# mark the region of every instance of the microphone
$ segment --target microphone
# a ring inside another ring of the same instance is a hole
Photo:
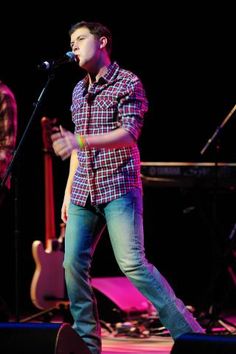
[[[55,69],[62,65],[68,63],[77,61],[74,53],[70,51],[67,51],[64,56],[58,59],[49,61],[45,61],[38,65],[38,69],[41,70],[50,70]]]

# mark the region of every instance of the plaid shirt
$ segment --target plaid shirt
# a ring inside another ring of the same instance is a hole
[[[17,118],[17,108],[15,98],[13,94],[9,88],[0,81],[0,178],[3,178],[10,163],[12,159],[13,154],[16,142]],[[5,185],[10,189],[10,178]]]
[[[106,74],[88,88],[88,75],[76,85],[73,91],[71,111],[72,111],[72,119],[75,125],[75,133],[83,135],[95,135],[107,133],[122,126],[127,131],[137,140],[140,134],[143,123],[144,114],[147,110],[148,104],[143,87],[137,76],[130,72],[120,68],[116,62],[110,65]],[[94,148],[78,151],[78,155],[79,165],[75,174],[73,182],[71,199],[72,203],[84,206],[90,193],[91,204],[95,205],[108,202],[117,198],[130,191],[131,188],[136,187],[142,188],[140,173],[140,156],[137,144],[131,147],[124,147],[116,149]]]

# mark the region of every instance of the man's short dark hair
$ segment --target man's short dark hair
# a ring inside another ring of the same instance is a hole
[[[111,32],[107,27],[102,24],[98,22],[91,22],[85,21],[81,21],[79,22],[78,22],[73,25],[72,26],[69,31],[69,35],[71,36],[73,32],[74,32],[79,28],[85,27],[89,29],[90,33],[94,35],[98,39],[104,36],[107,38],[107,44],[106,48],[109,55],[111,55],[112,47],[112,36]]]

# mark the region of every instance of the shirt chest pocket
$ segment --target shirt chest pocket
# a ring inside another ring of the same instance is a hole
[[[97,128],[102,132],[109,131],[114,129],[118,127],[118,109],[117,102],[113,99],[105,98],[98,96],[94,101],[91,107],[91,112],[90,127]]]
[[[99,96],[94,100],[94,104],[98,109],[106,111],[107,110],[113,111],[117,111],[117,101],[111,97],[111,98],[104,96]]]

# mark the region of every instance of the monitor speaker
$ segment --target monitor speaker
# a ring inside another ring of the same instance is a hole
[[[69,324],[65,323],[26,323],[10,322],[8,323],[0,323],[0,353],[17,354],[70,354],[89,354],[90,352],[85,344],[77,333],[73,330]]]
[[[236,353],[236,336],[232,335],[214,334],[202,334],[195,333],[191,334],[187,334],[183,335],[176,339],[171,351],[171,354],[229,354]]]

